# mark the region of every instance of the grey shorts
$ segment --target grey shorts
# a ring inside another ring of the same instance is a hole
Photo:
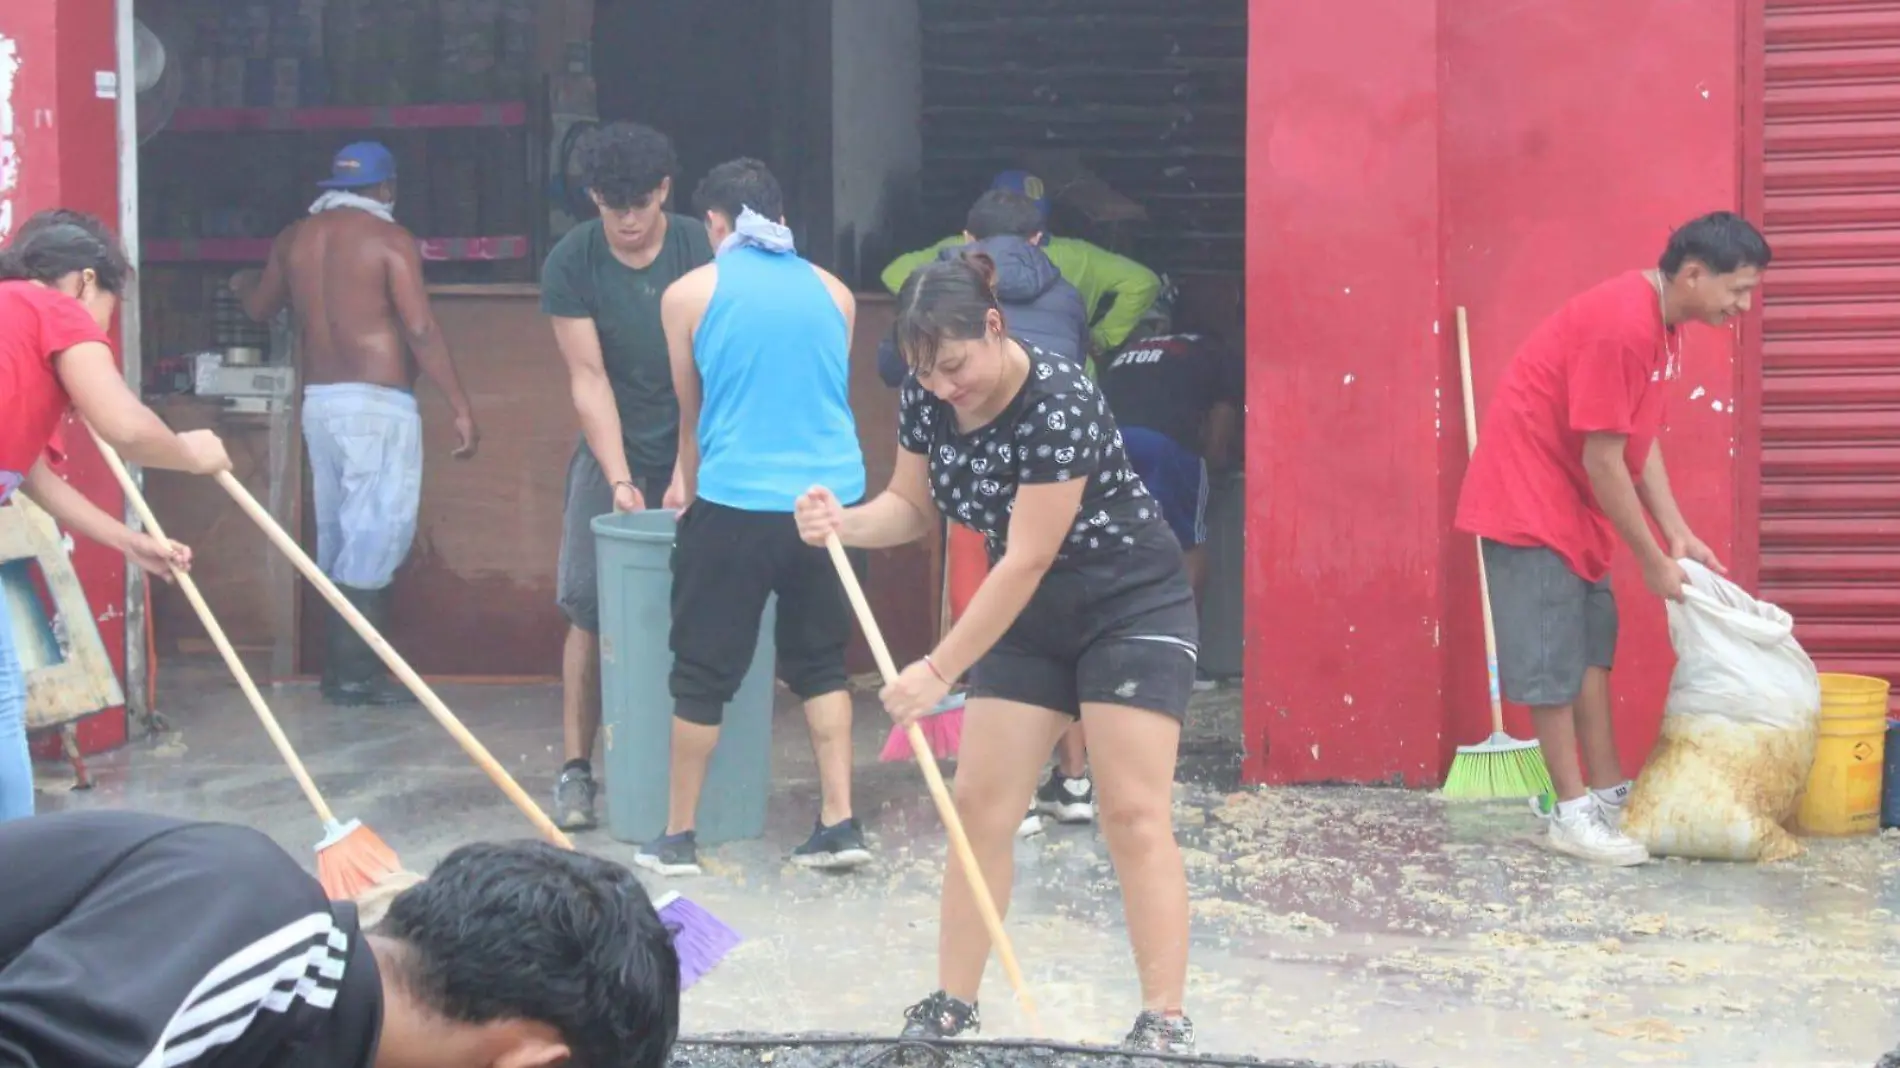
[[[1555,708],[1573,704],[1580,693],[1587,667],[1612,668],[1618,632],[1618,614],[1608,575],[1594,584],[1577,575],[1556,552],[1546,548],[1509,546],[1486,539],[1481,541],[1496,635],[1499,679],[1505,699],[1533,708]]]
[[[562,540],[557,567],[557,603],[572,625],[596,635],[599,630],[598,586],[595,536],[591,528],[592,519],[613,512],[613,492],[604,472],[583,439],[570,460],[566,482]],[[671,476],[645,477],[636,474],[633,479],[651,509],[660,506]]]

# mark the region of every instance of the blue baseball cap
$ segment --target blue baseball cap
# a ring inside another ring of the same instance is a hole
[[[1050,203],[1046,187],[1040,178],[1026,171],[1014,170],[1000,173],[993,179],[991,189],[1012,192],[1022,195],[1033,201],[1046,226],[1049,217]]]
[[[366,141],[346,145],[334,156],[332,177],[317,183],[319,187],[329,189],[349,189],[373,186],[397,177],[394,157],[387,147],[378,142]]]

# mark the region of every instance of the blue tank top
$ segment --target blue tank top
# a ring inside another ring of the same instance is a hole
[[[717,256],[717,286],[694,336],[694,355],[702,382],[702,403],[697,428],[700,462],[697,495],[715,503],[747,511],[792,512],[796,499],[814,485],[823,485],[848,505],[864,497],[866,475],[849,399],[849,335],[844,317],[810,263],[795,254],[739,246]]]

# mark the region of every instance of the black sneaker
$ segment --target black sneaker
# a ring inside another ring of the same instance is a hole
[[[1195,1053],[1195,1034],[1192,1022],[1184,1015],[1169,1016],[1150,1010],[1144,1010],[1139,1015],[1132,1029],[1123,1042],[1124,1048],[1146,1052],[1189,1055]]]
[[[635,858],[636,865],[664,876],[695,876],[703,873],[697,861],[696,836],[692,830],[678,834],[663,836],[639,848]]]
[[[863,836],[861,828],[855,817],[851,817],[827,828],[820,822],[806,842],[792,852],[792,862],[801,867],[823,870],[850,870],[868,863],[872,858]]]
[[[980,1022],[976,1005],[964,1002],[939,990],[905,1010],[906,1023],[900,1034],[900,1038],[913,1039],[954,1038],[966,1032],[980,1032]]]
[[[1050,777],[1037,792],[1035,810],[1062,823],[1068,824],[1087,823],[1094,819],[1095,809],[1092,782],[1086,775],[1073,778],[1063,776],[1059,767],[1052,770]]]
[[[564,830],[581,830],[597,827],[595,806],[598,787],[587,767],[571,766],[563,770],[557,781],[554,792],[555,818],[557,825]]]

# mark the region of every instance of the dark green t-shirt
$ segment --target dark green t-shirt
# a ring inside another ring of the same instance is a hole
[[[636,479],[669,476],[676,458],[679,413],[659,307],[662,293],[676,279],[713,259],[704,225],[697,220],[669,213],[665,244],[651,264],[642,270],[629,267],[613,256],[599,218],[580,225],[564,235],[548,255],[541,274],[541,311],[552,317],[593,319],[600,339],[604,366],[615,396],[628,463]]]

